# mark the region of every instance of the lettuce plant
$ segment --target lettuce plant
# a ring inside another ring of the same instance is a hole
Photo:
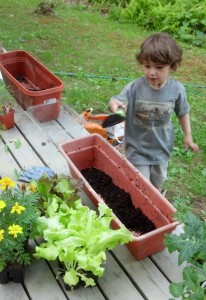
[[[132,233],[123,226],[119,229],[115,230],[111,229],[110,225],[113,218],[112,210],[105,205],[100,204],[98,208],[98,214],[93,210],[83,205],[80,199],[74,201],[72,206],[59,198],[57,198],[53,195],[47,208],[44,215],[38,218],[37,228],[39,236],[44,239],[43,243],[36,247],[34,257],[38,259],[43,258],[47,260],[54,260],[58,259],[64,267],[64,282],[72,287],[76,286],[79,282],[84,282],[85,286],[93,286],[96,284],[90,273],[98,277],[102,276],[104,271],[103,263],[106,258],[106,250],[112,250],[118,243],[122,244],[127,243],[132,240]]]
[[[54,174],[56,175],[49,177],[43,175],[39,180],[33,180],[33,178],[30,182],[35,188],[36,193],[38,193],[39,197],[38,205],[40,212],[41,210],[42,215],[44,215],[49,212],[51,202],[53,206],[55,202],[57,206],[62,202],[62,200],[68,204],[68,206],[72,207],[73,203],[78,199],[79,199],[79,195],[78,194],[81,187],[81,180],[77,180],[69,178],[68,176]]]

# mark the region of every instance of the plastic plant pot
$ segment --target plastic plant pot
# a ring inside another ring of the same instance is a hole
[[[5,129],[9,129],[14,127],[14,115],[15,111],[13,109],[9,109],[11,110],[7,113],[3,115],[0,115],[0,125],[6,126],[5,127]]]
[[[5,270],[0,272],[0,284],[6,284],[10,282],[11,281],[16,282],[14,283],[19,283],[23,282],[25,274],[25,266],[23,265],[12,265],[7,267],[6,266]]]
[[[93,201],[96,206],[100,203],[105,203],[104,201],[90,185],[81,173],[81,170],[92,167],[94,167],[102,171],[111,177],[113,181],[113,183],[130,194],[133,204],[137,208],[141,208],[142,212],[155,224],[156,229],[148,233],[137,236],[133,235],[133,239],[127,246],[135,258],[139,260],[165,249],[163,242],[165,233],[170,233],[175,229],[179,222],[173,220],[173,216],[176,210],[168,200],[140,173],[134,168],[132,164],[102,137],[97,134],[93,134],[86,137],[69,141],[61,144],[59,146],[60,151],[67,161],[72,177],[78,179],[82,179],[84,183],[83,188],[88,197]],[[123,225],[121,222],[116,216],[112,222],[112,227],[116,229]]]
[[[9,86],[14,96],[21,106],[25,109],[31,106],[37,105],[45,103],[50,99],[55,98],[60,103],[55,107],[57,115],[59,113],[61,97],[62,92],[64,88],[63,82],[30,54],[28,52],[20,50],[16,50],[0,54],[0,68],[4,82]]]
[[[49,99],[49,100],[42,104],[31,106],[28,109],[27,107],[27,112],[35,119],[39,122],[41,123],[50,121],[58,119],[60,112],[60,102],[55,99]]]

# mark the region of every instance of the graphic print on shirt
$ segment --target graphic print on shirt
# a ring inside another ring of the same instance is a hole
[[[140,126],[152,128],[150,127],[163,127],[167,125],[170,123],[171,117],[171,115],[174,109],[174,105],[173,102],[169,102],[163,103],[156,102],[142,101],[139,100],[135,102],[135,108],[134,123]]]

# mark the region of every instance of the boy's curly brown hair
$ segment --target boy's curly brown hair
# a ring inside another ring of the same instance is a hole
[[[177,43],[169,34],[165,33],[157,33],[152,35],[151,35],[147,38],[143,42],[140,47],[140,51],[136,56],[137,61],[141,64],[144,64],[149,62],[158,63],[164,65],[170,65],[171,68],[175,71],[176,69],[180,64],[182,60],[182,49]]]

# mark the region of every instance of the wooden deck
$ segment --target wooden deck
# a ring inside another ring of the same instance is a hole
[[[170,296],[168,287],[171,280],[176,282],[181,281],[182,267],[177,267],[177,256],[169,254],[167,249],[140,261],[136,261],[129,251],[126,246],[117,246],[114,251],[108,252],[104,276],[99,279],[97,286],[70,291],[66,291],[61,280],[55,279],[55,273],[56,267],[55,263],[50,265],[43,260],[33,260],[27,270],[24,284],[11,283],[0,285],[0,300],[23,300],[27,299],[38,300],[61,300],[68,299],[75,300],[79,299],[86,300],[100,300],[104,299],[113,300],[168,300]],[[1,131],[0,150],[1,155],[0,162],[0,177],[9,176],[14,179],[14,170],[19,171],[24,168],[29,168],[33,166],[49,166],[55,173],[70,175],[67,163],[58,150],[57,145],[64,141],[89,134],[72,117],[68,117],[65,112],[65,108],[63,108],[59,120],[43,123],[44,130],[36,123],[31,119],[30,115],[19,106],[18,107],[15,114],[15,128],[5,131]],[[19,139],[21,142],[21,147],[16,150],[15,143]],[[89,199],[83,194],[89,206],[93,207]],[[47,136],[49,131],[56,132],[51,137]],[[34,241],[31,246],[35,246]]]

